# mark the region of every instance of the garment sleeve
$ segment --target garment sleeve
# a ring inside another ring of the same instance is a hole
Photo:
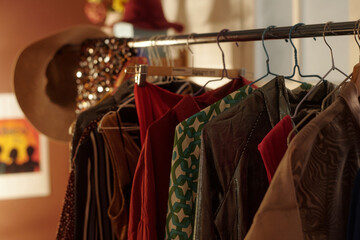
[[[109,153],[113,172],[113,194],[108,209],[108,214],[112,224],[115,233],[118,239],[127,239],[128,219],[128,208],[129,210],[128,202],[131,190],[132,180],[139,155],[139,149],[135,143],[130,138],[125,131],[121,132],[120,133],[121,127],[116,120],[115,115],[110,115],[111,117],[107,117],[103,122],[104,129],[102,133],[106,142],[106,146]],[[118,127],[119,130],[110,129],[110,127]]]
[[[156,216],[155,201],[155,187],[152,179],[154,179],[153,174],[153,165],[151,159],[151,145],[148,136],[147,136],[143,147],[140,154],[137,166],[134,177],[131,193],[130,207],[129,220],[128,235],[128,239],[157,239],[156,234],[156,223],[153,219],[149,219],[150,216]]]
[[[291,160],[291,152],[288,150],[280,163],[268,190],[265,195],[263,200],[255,216],[250,229],[245,238],[245,240],[265,240],[270,238],[282,240],[291,239],[297,240],[304,239],[302,232],[300,215],[296,198],[295,189],[292,173]]]
[[[138,233],[138,224],[139,226],[141,220],[142,206],[143,199],[142,197],[141,190],[143,186],[143,182],[141,177],[144,171],[144,161],[143,159],[144,155],[143,151],[141,151],[138,162],[137,167],[135,171],[132,188],[131,193],[129,212],[128,236],[128,239],[137,239]]]
[[[207,133],[206,128],[204,128],[202,132],[201,139],[201,147],[199,168],[198,183],[198,193],[196,201],[195,226],[194,229],[193,239],[216,239],[215,213],[214,211],[219,205],[221,200],[216,193],[220,192],[219,184],[212,184],[220,181],[219,180],[215,166],[214,161],[211,142]]]

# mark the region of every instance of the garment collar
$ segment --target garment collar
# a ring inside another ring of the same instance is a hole
[[[285,116],[290,114],[289,109],[288,98],[285,90],[284,77],[278,76],[266,84],[262,87],[258,89],[262,94],[266,107],[271,125],[273,127]]]
[[[339,96],[344,99],[347,104],[359,127],[360,127],[360,106],[359,102],[358,91],[359,91],[356,86],[353,82],[348,82],[343,88],[341,91]]]

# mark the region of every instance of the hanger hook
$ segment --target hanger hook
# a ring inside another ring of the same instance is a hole
[[[354,33],[354,38],[356,43],[357,43],[359,50],[359,63],[360,61],[360,44],[357,38],[356,38],[357,36],[360,40],[359,31],[360,26],[359,22],[360,24],[360,19],[359,19],[355,22],[355,26],[353,31]]]
[[[332,69],[335,69],[335,65],[334,60],[333,51],[331,47],[328,43],[326,39],[325,34],[327,27],[329,30],[330,31],[331,31],[330,24],[334,22],[330,21],[326,23],[324,27],[323,34],[323,39],[325,43],[328,47],[330,49],[332,64]]]
[[[360,30],[359,32],[360,28],[360,19],[358,20],[359,22],[358,21],[357,34],[359,41],[360,39]]]
[[[294,50],[295,68],[297,65],[298,67],[298,60],[297,53],[297,49],[292,40],[292,33],[295,29],[296,32],[296,30],[299,26],[306,25],[303,23],[298,23],[296,24],[292,27],[291,28],[289,32],[289,40]]]
[[[176,65],[174,63],[173,52],[169,44],[168,48],[169,46],[169,51],[170,55],[168,56],[170,56],[171,66],[173,67]],[[169,36],[169,40],[174,40],[175,39],[174,36]]]
[[[165,55],[167,66],[172,66],[172,64],[170,58],[170,49],[169,45],[166,45],[164,48]],[[169,41],[170,40],[170,36],[168,35],[166,35],[164,40],[167,41]]]
[[[192,50],[189,45],[189,39],[192,38],[194,37],[192,36],[196,33],[190,33],[192,34],[188,35],[187,39],[186,44],[188,50],[191,54],[192,58],[192,62],[191,66],[193,67],[194,61],[194,54]]]
[[[223,67],[222,74],[222,79],[224,76],[224,72],[225,74],[225,75],[228,79],[228,74],[225,63],[225,55],[223,50],[220,45],[219,40],[220,42],[220,38],[221,34],[226,40],[226,35],[225,37],[224,33],[229,31],[229,29],[223,29],[218,33],[217,38],[217,44],[221,52],[222,56]]]
[[[151,36],[149,39],[150,41],[150,45],[148,49],[148,54],[150,65],[156,65],[156,62],[154,50],[154,40],[155,36]]]
[[[155,34],[152,38],[152,51],[154,59],[154,65],[159,66],[158,58],[156,50],[156,40],[157,36]]]
[[[163,66],[163,61],[162,63],[161,55],[159,51],[159,47],[157,46],[156,41],[157,41],[164,35],[156,35],[155,38],[154,44],[156,56],[158,60],[159,66]]]
[[[266,32],[276,27],[277,26],[271,25],[269,26],[263,31],[262,36],[262,44],[264,52],[265,52],[266,58],[267,71],[270,72],[269,63],[269,56],[266,48],[264,39]]]

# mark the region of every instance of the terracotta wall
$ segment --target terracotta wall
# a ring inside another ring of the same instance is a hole
[[[0,93],[7,92],[13,92],[11,73],[12,66],[17,52],[31,42],[46,35],[51,32],[73,25],[88,23],[83,12],[83,8],[85,0],[63,0],[59,1],[51,0],[35,0],[37,1],[26,0],[10,1],[0,0]],[[51,193],[49,197],[23,199],[16,200],[0,201],[0,239],[13,240],[25,239],[29,240],[33,239],[40,240],[54,239],[61,210],[68,177],[69,146],[65,143],[50,141],[49,150]]]

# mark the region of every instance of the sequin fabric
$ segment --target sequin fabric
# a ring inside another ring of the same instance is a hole
[[[81,48],[81,54],[79,63],[79,67],[76,73],[77,92],[76,105],[76,113],[78,114],[92,106],[105,96],[106,93],[111,92],[118,75],[122,69],[122,67],[131,57],[136,55],[136,50],[128,47],[127,44],[127,39],[111,38],[103,38],[101,39],[88,39],[83,42]]]
[[[72,168],[69,178],[65,197],[63,207],[59,224],[56,238],[57,240],[61,240],[74,239],[75,214],[75,207],[74,202],[75,204],[75,198],[74,194],[75,186],[74,187],[75,182],[74,169]]]

